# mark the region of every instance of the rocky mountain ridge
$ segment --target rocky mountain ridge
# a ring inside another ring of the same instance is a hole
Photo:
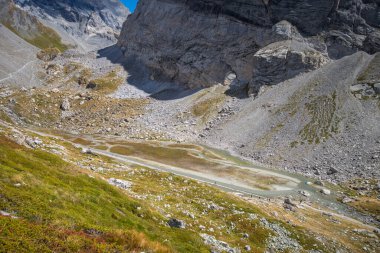
[[[303,72],[319,68],[330,59],[337,59],[361,50],[372,53],[380,50],[379,13],[379,1],[350,0],[342,1],[305,1],[291,0],[269,1],[231,1],[211,0],[185,1],[157,0],[151,1],[141,0],[137,8],[124,25],[118,43],[125,52],[126,57],[137,57],[152,70],[152,78],[180,83],[190,87],[207,87],[217,84],[228,84],[235,83],[248,88],[250,94],[256,94],[262,85],[272,85]],[[278,70],[279,65],[290,65],[285,70]],[[267,72],[274,72],[270,76]]]
[[[114,44],[124,21],[130,13],[128,9],[118,0],[97,1],[82,0],[78,1],[67,0],[61,1],[31,0],[15,0],[14,2],[21,8],[30,14],[36,17],[46,25],[52,28],[58,32],[66,43],[76,46],[80,49],[86,51],[103,48],[108,45]]]

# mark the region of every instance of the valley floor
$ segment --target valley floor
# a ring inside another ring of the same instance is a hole
[[[245,98],[242,92],[220,85],[200,90],[187,90],[169,83],[157,82],[139,63],[126,61],[115,46],[83,55],[73,50],[67,51],[50,62],[39,62],[38,75],[43,84],[32,87],[15,88],[3,81],[0,90],[0,185],[0,252],[6,252],[18,247],[21,252],[76,252],[80,251],[101,252],[209,252],[213,250],[217,252],[375,252],[380,247],[378,226],[380,221],[379,180],[379,111],[377,97],[359,100],[343,86],[356,80],[337,81],[349,71],[361,74],[365,64],[375,64],[378,58],[359,53],[351,58],[345,58],[336,67],[332,66],[300,76],[288,83],[266,88],[258,98]],[[354,119],[346,116],[371,113],[371,117]],[[345,65],[339,76],[335,68]],[[302,122],[301,127],[293,122]]]
[[[99,252],[125,251],[130,252],[150,251],[155,252],[207,252],[211,249],[222,252],[333,252],[337,250],[341,252],[375,252],[380,245],[376,228],[321,206],[313,198],[307,199],[300,196],[264,198],[219,190],[215,187],[154,168],[150,162],[147,166],[132,159],[116,159],[106,154],[97,154],[86,147],[93,145],[91,141],[71,136],[55,136],[25,129],[2,121],[0,129],[0,154],[1,180],[0,225],[2,233],[0,237],[1,252],[7,252],[17,247],[18,252],[76,252],[80,251]],[[172,144],[172,150],[177,151],[200,152],[208,156],[218,155],[200,147]],[[330,233],[333,224],[335,233]]]

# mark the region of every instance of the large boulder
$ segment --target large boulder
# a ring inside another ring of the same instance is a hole
[[[180,228],[184,229],[186,226],[185,222],[184,221],[173,218],[168,221],[168,225],[173,228]]]
[[[249,86],[249,93],[254,94],[258,92],[260,87],[264,85],[274,85],[293,77],[298,74],[304,72],[316,69],[328,62],[328,59],[319,52],[307,46],[303,43],[288,40],[274,43],[267,46],[261,49],[254,55],[253,68],[253,78]]]

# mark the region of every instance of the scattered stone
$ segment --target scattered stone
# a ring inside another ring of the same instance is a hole
[[[212,203],[208,205],[207,208],[211,210],[222,210],[225,208],[218,206],[220,205],[214,204],[216,203]]]
[[[353,85],[350,87],[350,91],[354,93],[356,92],[360,92],[368,88],[368,85],[366,84],[355,84],[357,85]]]
[[[89,235],[94,236],[100,236],[104,233],[103,232],[96,229],[91,228],[89,229],[85,229],[84,232]]]
[[[332,167],[327,171],[327,175],[332,175],[338,173],[338,170],[336,168]]]
[[[17,216],[13,216],[12,214],[5,211],[0,210],[0,214],[1,216],[10,217],[14,219],[18,219],[18,217]]]
[[[42,145],[43,143],[40,139],[36,138],[32,139],[34,138],[27,137],[29,138],[26,138],[25,143],[32,148],[35,148]]]
[[[248,245],[247,245],[243,248],[247,251],[251,251],[251,247]]]
[[[346,197],[345,196],[342,200],[342,203],[346,204],[347,203],[353,202],[354,200],[350,198]]]
[[[45,48],[47,49],[40,50],[37,54],[37,58],[41,60],[46,62],[54,60],[60,53],[60,50],[56,48]]]
[[[118,179],[112,178],[111,177],[108,181],[109,184],[113,185],[122,189],[128,189],[132,187],[132,183],[129,181]]]
[[[294,204],[293,202],[290,198],[286,198],[284,201],[284,203],[289,205],[296,206],[295,202]]]
[[[200,234],[200,235],[203,239],[205,244],[208,245],[209,245],[215,250],[218,252],[227,252],[231,253],[238,252],[238,250],[229,246],[227,242],[217,240],[215,237],[207,234]]]
[[[0,215],[5,216],[11,216],[11,214],[7,212],[0,210]]]
[[[174,219],[170,219],[168,222],[168,225],[173,228],[178,228],[182,229],[186,228],[186,225],[184,221],[173,218]]]
[[[310,197],[310,193],[306,191],[299,191],[299,195],[300,193],[301,195],[306,197]]]
[[[68,99],[66,99],[68,98],[64,99],[60,107],[61,109],[61,110],[65,111],[69,111],[70,109],[70,103]]]
[[[353,229],[353,232],[361,235],[373,238],[374,238],[378,237],[373,233],[372,232],[365,229]]]
[[[377,84],[374,84],[373,88],[376,94],[379,95],[380,93],[380,83],[375,83]]]
[[[266,218],[261,218],[260,221],[261,225],[271,230],[275,233],[275,236],[272,236],[268,241],[268,248],[270,248],[274,250],[269,252],[283,252],[287,251],[294,252],[300,252],[300,247],[301,247],[298,242],[290,237],[291,233],[280,225],[276,223],[272,223],[265,219]]]
[[[321,189],[321,191],[320,192],[325,195],[330,195],[331,193],[331,191],[327,189]]]
[[[324,186],[324,183],[320,180],[318,180],[314,182],[314,184],[320,186]]]
[[[93,155],[94,154],[91,149],[83,147],[81,151],[82,154],[86,154]]]
[[[291,211],[295,211],[295,210],[297,206],[291,199],[287,198],[284,201],[283,207],[285,207],[283,208]]]
[[[87,84],[86,89],[95,89],[97,86],[97,84],[93,81],[91,81]]]

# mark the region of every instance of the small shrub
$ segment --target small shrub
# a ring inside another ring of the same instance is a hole
[[[40,50],[37,54],[37,58],[41,60],[46,62],[54,60],[61,52],[60,51],[58,48],[45,48],[47,49]]]

